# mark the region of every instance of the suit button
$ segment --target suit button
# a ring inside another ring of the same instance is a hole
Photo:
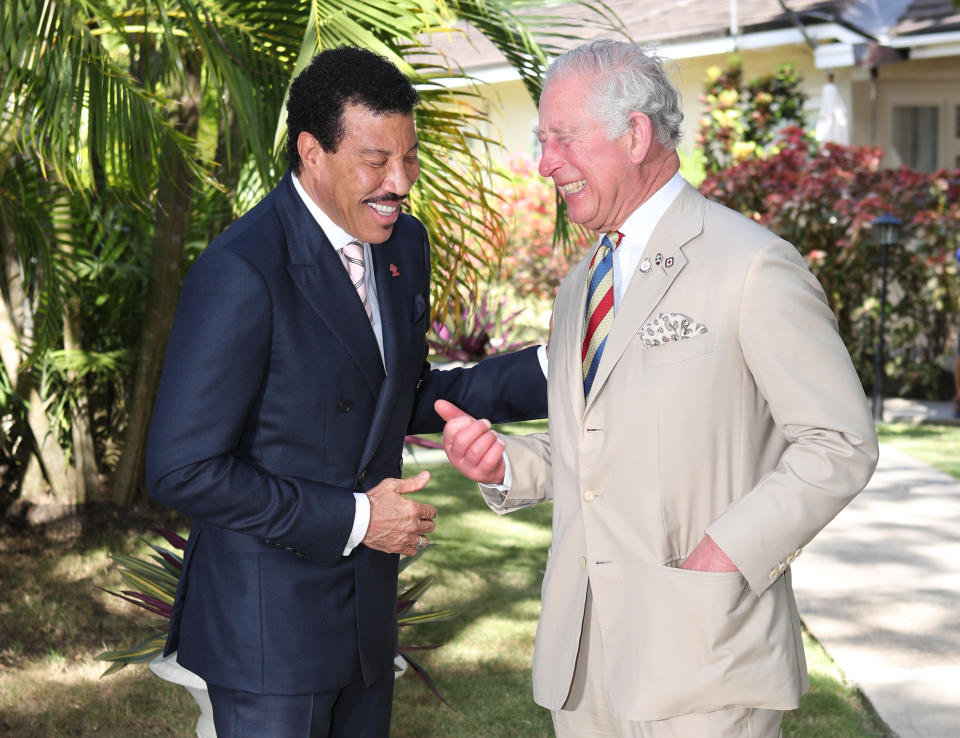
[[[340,400],[337,407],[340,413],[347,413],[351,410],[353,406],[353,402],[350,400],[345,398]]]
[[[358,484],[362,484],[365,480],[367,476],[367,470],[363,469],[359,474],[357,478]]]
[[[596,495],[594,491],[588,489],[583,492],[583,499],[587,502],[591,502],[595,499]]]
[[[780,572],[779,568],[773,568],[769,573],[769,578],[772,580],[776,579],[779,576]]]
[[[586,557],[582,556],[581,555],[579,562],[580,568],[585,570],[587,563]]]

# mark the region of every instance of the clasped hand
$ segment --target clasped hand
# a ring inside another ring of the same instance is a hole
[[[404,496],[424,488],[430,479],[430,472],[423,471],[415,476],[406,479],[386,478],[366,493],[370,503],[370,521],[362,543],[371,548],[389,553],[397,553],[410,556],[416,555],[419,548],[427,542],[426,535],[435,529],[434,519],[437,514],[437,507]]]

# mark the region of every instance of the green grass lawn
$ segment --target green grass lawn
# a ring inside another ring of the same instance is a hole
[[[0,736],[49,737],[102,736],[140,738],[192,735],[197,711],[185,690],[157,679],[143,666],[131,666],[112,676],[98,679],[106,664],[93,659],[101,651],[129,644],[150,624],[132,608],[99,590],[96,585],[118,588],[121,584],[107,553],[144,551],[136,537],[159,525],[184,530],[187,522],[155,508],[147,515],[120,523],[94,521],[86,532],[52,527],[37,532],[5,531],[0,540],[0,722]],[[437,505],[440,511],[434,546],[402,574],[403,584],[431,573],[436,581],[417,606],[418,612],[453,606],[458,614],[448,621],[403,629],[400,640],[412,644],[445,643],[440,649],[415,653],[455,709],[446,708],[411,672],[397,681],[392,738],[541,738],[552,736],[549,714],[531,701],[530,668],[539,604],[539,590],[550,539],[550,504],[499,517],[487,509],[475,487],[446,464],[429,465],[433,478],[427,490],[416,496]],[[812,639],[805,640],[813,689],[784,721],[786,738],[865,738],[883,735],[839,670]]]
[[[923,424],[917,425],[899,423],[878,426],[878,435],[880,442],[890,446],[909,456],[949,474],[955,478],[960,480],[960,426]]]

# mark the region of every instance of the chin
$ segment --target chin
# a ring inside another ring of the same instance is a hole
[[[379,244],[388,240],[392,235],[393,229],[393,225],[388,226],[384,226],[377,230],[370,233],[370,238],[366,239],[366,242],[372,244]]]

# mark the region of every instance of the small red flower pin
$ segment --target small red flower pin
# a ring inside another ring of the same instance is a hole
[[[389,268],[393,277],[398,277],[399,275],[399,271],[396,265],[392,263],[389,266]]]

